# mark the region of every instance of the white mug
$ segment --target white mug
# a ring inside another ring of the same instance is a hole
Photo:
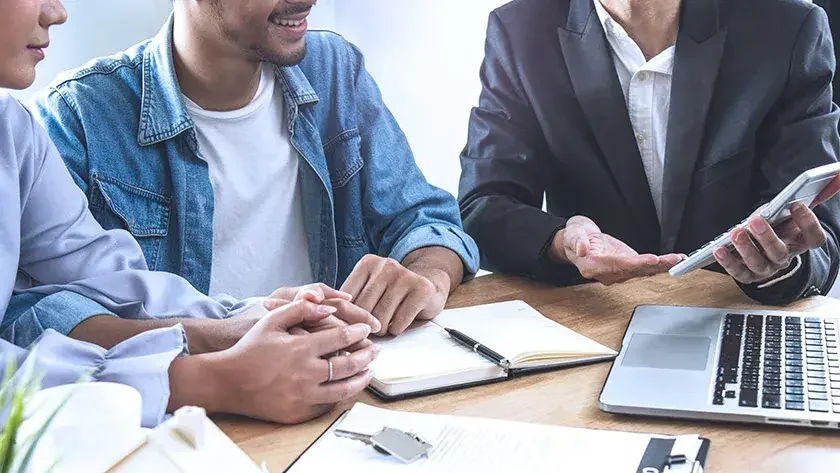
[[[50,425],[36,450],[31,471],[37,473],[48,470],[55,465],[54,472],[85,471],[96,471],[100,463],[108,464],[110,457],[125,450],[126,446],[136,442],[138,437],[142,437],[142,399],[140,393],[130,386],[112,383],[82,383],[51,388],[38,392],[28,404],[26,410],[26,420],[22,426],[20,440],[37,431],[61,403],[67,400]]]

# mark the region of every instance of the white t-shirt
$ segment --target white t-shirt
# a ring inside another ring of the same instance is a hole
[[[228,112],[207,111],[185,97],[187,108],[195,124],[200,156],[207,162],[214,195],[213,250],[210,294],[228,294],[238,298],[268,295],[280,286],[295,286],[313,282],[308,247],[303,221],[302,201],[298,174],[300,155],[291,145],[284,107],[282,87],[277,81],[272,67],[264,66],[257,93],[251,103],[241,109]]]

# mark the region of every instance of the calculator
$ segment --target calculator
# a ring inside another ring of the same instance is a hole
[[[734,226],[691,254],[684,260],[672,268],[669,272],[671,276],[680,276],[709,265],[716,262],[713,254],[715,250],[721,247],[726,247],[732,250],[733,246],[729,235],[735,228],[745,228],[750,218],[754,215],[759,215],[766,219],[772,226],[777,226],[786,221],[790,218],[790,209],[793,204],[800,202],[814,208],[829,199],[840,189],[839,185],[830,185],[840,174],[840,164],[836,162],[805,171],[779,193],[775,198],[738,224]]]

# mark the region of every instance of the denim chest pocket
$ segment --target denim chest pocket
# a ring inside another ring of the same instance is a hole
[[[90,201],[91,211],[102,226],[108,229],[120,228],[128,231],[140,245],[150,270],[158,270],[158,260],[163,240],[168,234],[171,200],[163,195],[108,177],[93,173]]]
[[[343,132],[336,137],[328,141],[324,147],[324,151],[328,166],[334,198],[336,236],[338,245],[345,248],[368,249],[369,241],[365,228],[362,204],[363,191],[360,172],[364,166],[364,161],[361,155],[361,138],[357,129]]]

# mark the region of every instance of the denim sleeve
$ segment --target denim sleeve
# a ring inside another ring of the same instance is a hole
[[[445,247],[459,255],[464,264],[466,277],[469,278],[477,272],[479,264],[478,248],[472,238],[464,232],[456,200],[448,192],[430,185],[418,167],[405,135],[384,103],[377,85],[365,68],[362,54],[355,46],[351,46],[356,65],[355,82],[361,139],[361,152],[366,164],[362,169],[363,186],[366,191],[363,196],[363,206],[367,228],[380,254],[401,261],[414,250],[432,246]]]
[[[0,339],[0,356],[4,365],[10,358],[15,360],[20,368],[12,382],[20,382],[20,374],[31,367],[33,373],[42,377],[41,388],[75,383],[87,375],[95,382],[109,382],[129,385],[141,392],[143,412],[142,417],[144,427],[153,427],[163,421],[170,396],[169,366],[177,357],[188,354],[185,334],[181,325],[147,332],[130,339],[109,350],[87,343],[71,339],[51,330],[46,331],[35,342],[34,357],[31,350],[20,348]],[[0,422],[4,421],[4,415],[0,412]]]
[[[49,328],[63,335],[67,335],[80,323],[94,316],[115,316],[112,312],[90,299],[70,291],[63,291],[48,295],[29,293],[23,293],[12,296],[0,326],[0,338],[18,346],[29,346]]]

